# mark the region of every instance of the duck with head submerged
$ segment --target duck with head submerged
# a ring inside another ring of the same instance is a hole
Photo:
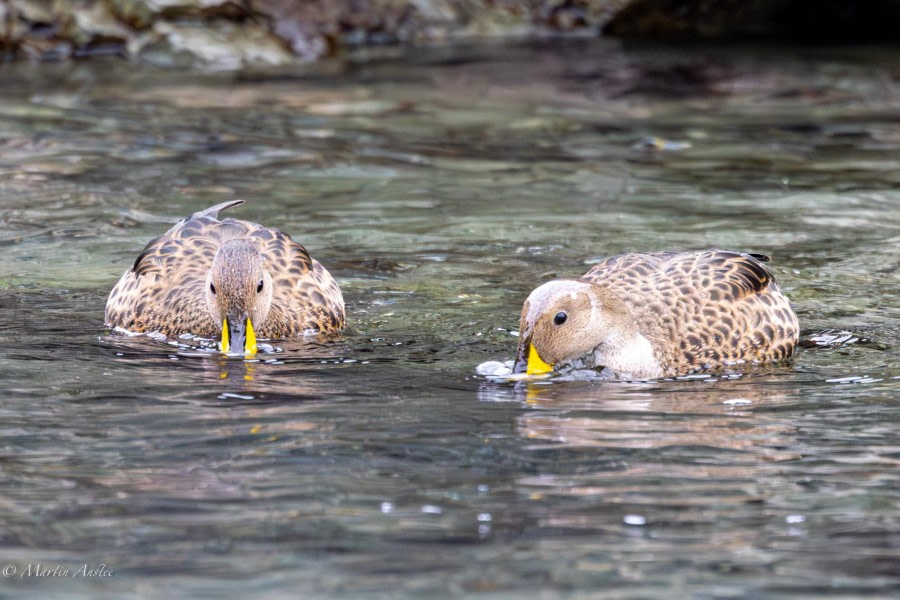
[[[748,362],[766,362],[790,359],[798,343],[799,329],[796,315],[764,263],[770,260],[768,256],[721,250],[689,252],[633,253],[607,258],[578,279],[549,281],[535,289],[524,303],[520,324],[520,338],[513,372],[534,375],[546,374],[564,366],[611,369],[621,379],[647,379],[682,375]]]
[[[234,200],[213,206],[183,219],[164,234],[150,241],[131,267],[122,276],[109,295],[105,316],[106,325],[136,332],[159,332],[171,337],[186,333],[219,338],[222,352],[253,353],[257,350],[256,338],[286,338],[312,333],[334,334],[344,326],[345,314],[341,291],[330,273],[300,245],[283,232],[247,221],[230,218],[219,220],[220,211],[242,204],[244,200]]]

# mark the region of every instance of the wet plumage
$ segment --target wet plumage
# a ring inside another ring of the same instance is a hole
[[[608,367],[623,377],[645,378],[672,376],[744,362],[767,362],[789,358],[797,347],[799,329],[796,315],[765,264],[770,259],[766,256],[719,250],[691,252],[633,253],[607,258],[578,279],[550,281],[534,290],[523,306],[520,338],[515,371],[539,373],[567,363],[590,368]]]
[[[235,199],[196,213],[178,223],[161,236],[151,240],[111,291],[106,306],[106,325],[136,332],[158,331],[168,336],[191,333],[203,336],[221,335],[224,318],[251,319],[256,335],[268,338],[285,338],[314,332],[333,333],[344,327],[344,302],[337,283],[322,265],[310,257],[306,249],[280,230],[233,218],[218,219],[218,212],[243,203]]]

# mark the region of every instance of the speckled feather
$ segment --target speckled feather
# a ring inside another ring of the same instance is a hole
[[[798,342],[799,327],[795,313],[775,282],[774,276],[764,263],[770,260],[768,256],[716,250],[697,252],[635,253],[609,257],[594,267],[579,280],[607,287],[623,300],[630,310],[639,332],[650,341],[655,356],[667,376],[676,375],[723,365],[740,360],[764,362],[786,359],[792,355]]]
[[[157,331],[169,336],[189,333],[213,337],[221,331],[221,323],[213,322],[205,296],[206,278],[217,250],[228,240],[247,239],[258,248],[274,285],[271,309],[264,323],[254,323],[257,335],[267,338],[286,338],[310,332],[334,333],[344,326],[344,302],[337,283],[322,265],[310,257],[306,249],[280,230],[233,218],[218,219],[218,212],[243,203],[235,199],[196,213],[178,223],[164,234],[150,241],[129,270],[125,272],[111,292],[106,307],[106,325],[136,332]]]

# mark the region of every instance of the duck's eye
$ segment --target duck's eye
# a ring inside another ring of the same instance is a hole
[[[264,281],[262,280],[260,280],[257,286],[256,291],[257,293],[261,293],[263,289]]]
[[[567,313],[565,312],[560,312],[555,315],[554,319],[554,323],[557,325],[561,325],[566,322],[567,318]]]
[[[216,293],[216,289],[213,283],[210,283],[210,290],[213,295],[217,294]]]

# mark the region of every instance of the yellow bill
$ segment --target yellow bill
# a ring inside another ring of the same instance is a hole
[[[251,321],[248,317],[246,321],[245,346],[245,353],[251,354],[255,354],[258,350],[255,332]]]
[[[230,351],[229,336],[229,332],[227,319],[223,320],[221,340],[220,341],[220,351],[227,353]]]
[[[529,375],[538,375],[550,373],[553,371],[553,366],[543,361],[539,355],[533,344],[530,343],[528,350],[528,358],[526,372]]]
[[[227,317],[223,322],[221,338],[219,346],[220,350],[224,353],[230,353],[234,344],[246,354],[255,354],[258,350],[256,335],[251,321],[249,318],[244,321],[244,327],[236,326],[233,331],[231,329]]]

